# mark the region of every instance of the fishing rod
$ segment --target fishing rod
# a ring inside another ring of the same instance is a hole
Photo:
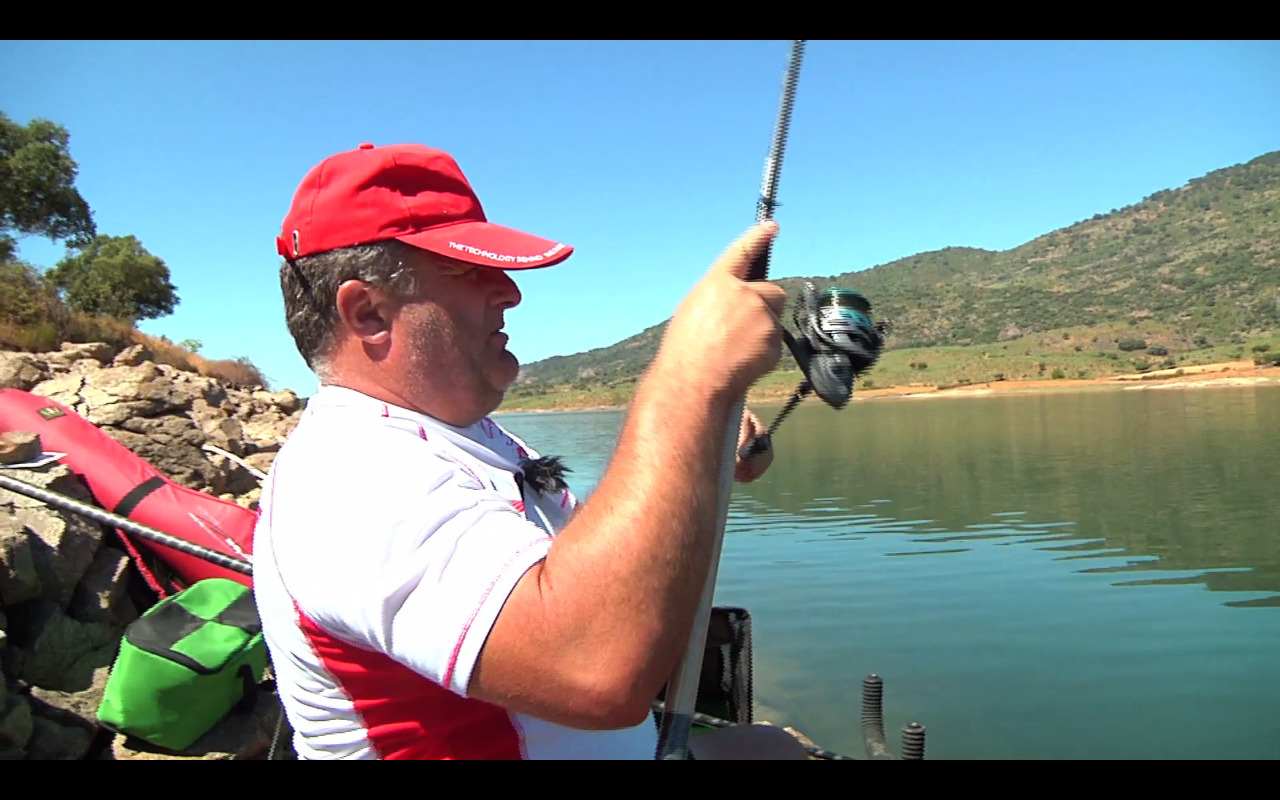
[[[781,334],[804,377],[768,429],[734,452],[745,404],[745,395],[732,406],[724,439],[719,486],[719,516],[706,581],[685,652],[668,685],[669,713],[664,713],[657,758],[664,760],[688,760],[688,739],[694,718],[698,677],[717,576],[732,485],[734,457],[749,458],[769,450],[779,425],[810,392],[838,411],[851,400],[854,381],[877,362],[890,329],[888,320],[873,321],[871,304],[860,292],[835,286],[820,294],[812,282],[806,282],[792,318],[798,332],[794,335],[781,325]],[[757,208],[757,223],[772,218],[777,202],[777,190],[805,40],[793,40],[777,119]],[[747,280],[767,280],[772,243],[766,245],[748,271]],[[868,745],[868,753],[882,749]]]
[[[686,648],[667,686],[666,701],[667,713],[663,713],[657,755],[660,760],[689,760],[688,742],[693,722],[702,658],[713,599],[732,485],[736,447],[745,404],[745,395],[736,400],[730,411],[722,448],[717,532],[713,539],[707,575]],[[762,189],[757,204],[757,223],[772,218],[776,202],[777,183],[781,168],[799,70],[803,56],[805,40],[793,40],[777,119],[769,153],[766,161]],[[771,244],[766,245],[749,270],[747,280],[766,280]]]
[[[32,498],[49,505],[73,512],[100,523],[120,529],[156,543],[205,560],[222,567],[247,575],[253,575],[251,562],[234,558],[162,532],[101,508],[0,473],[0,487]]]

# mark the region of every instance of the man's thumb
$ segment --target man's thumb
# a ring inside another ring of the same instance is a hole
[[[772,220],[765,220],[756,224],[745,232],[726,249],[713,265],[713,270],[726,272],[741,280],[745,280],[753,263],[764,253],[778,232],[778,224]]]

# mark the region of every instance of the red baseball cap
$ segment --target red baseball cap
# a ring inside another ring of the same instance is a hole
[[[478,198],[453,157],[442,151],[413,143],[377,147],[366,142],[357,149],[332,155],[310,170],[296,192],[277,241],[277,252],[287,260],[343,247],[392,239],[456,260],[505,270],[551,266],[564,260],[574,251],[571,246],[488,222]]]

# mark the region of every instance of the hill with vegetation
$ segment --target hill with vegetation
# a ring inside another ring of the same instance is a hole
[[[864,381],[869,386],[928,384],[943,386],[987,381],[1095,377],[1241,358],[1270,363],[1280,346],[1280,155],[1279,151],[1196,178],[1179,188],[1157,192],[1132,205],[1100,214],[1003,252],[958,246],[925,253],[855,272],[777,280],[794,304],[805,282],[858,289],[873,303],[876,316],[893,321],[884,356]],[[655,356],[666,322],[607,347],[525,365],[503,408],[511,409],[625,404],[637,380]],[[790,357],[757,387],[760,394],[777,394],[793,387],[800,377]]]

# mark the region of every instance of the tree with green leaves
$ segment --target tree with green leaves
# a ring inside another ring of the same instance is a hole
[[[44,277],[61,292],[63,301],[74,310],[93,314],[108,315],[135,323],[142,319],[152,319],[170,314],[179,302],[175,286],[169,282],[170,274],[164,261],[146,250],[135,236],[116,237],[98,235],[78,251],[65,257]]]
[[[10,262],[16,250],[16,239],[12,234],[45,236],[55,241],[62,240],[73,246],[83,246],[96,235],[96,227],[89,206],[74,185],[79,167],[69,153],[69,135],[64,127],[38,117],[23,127],[0,111],[0,262]]]

